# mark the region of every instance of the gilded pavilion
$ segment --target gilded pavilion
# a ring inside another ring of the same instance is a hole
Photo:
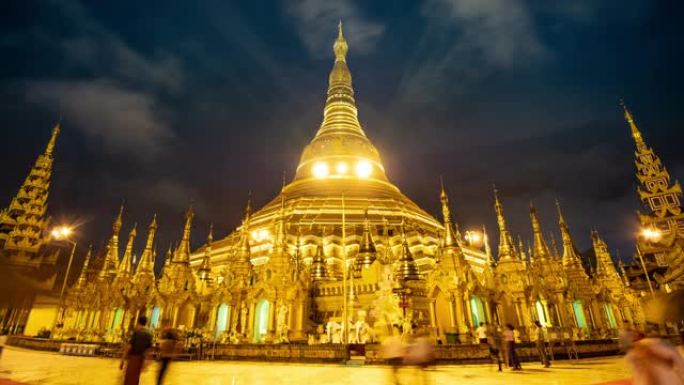
[[[137,314],[147,314],[153,328],[168,326],[204,334],[209,338],[231,343],[328,342],[370,342],[396,328],[423,330],[444,341],[455,336],[463,341],[471,341],[470,332],[481,322],[516,325],[526,339],[537,319],[550,328],[574,332],[585,337],[613,334],[625,322],[644,323],[638,294],[617,269],[605,243],[595,230],[591,235],[598,266],[590,275],[584,268],[568,224],[558,203],[558,221],[563,251],[557,251],[553,239],[549,248],[534,206],[529,208],[533,242],[526,246],[515,242],[507,224],[502,201],[495,189],[492,202],[498,225],[498,252],[492,251],[486,229],[461,233],[452,216],[447,192],[443,186],[437,195],[443,211],[439,219],[424,211],[387,178],[381,156],[359,123],[351,73],[347,61],[348,46],[340,26],[333,48],[334,58],[321,125],[310,143],[304,148],[294,176],[269,203],[254,211],[248,201],[241,225],[223,238],[213,239],[212,229],[204,246],[191,251],[193,210],[187,210],[178,245],[167,252],[158,277],[154,272],[157,217],[150,217],[140,258],[133,258],[136,240],[145,230],[134,226],[120,239],[125,213],[123,206],[116,214],[107,248],[98,254],[90,250],[76,282],[68,292],[56,336],[65,338],[119,340]]]

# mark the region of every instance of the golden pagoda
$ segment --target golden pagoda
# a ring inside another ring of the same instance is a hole
[[[333,47],[334,57],[321,126],[302,154],[293,179],[284,185],[278,195],[254,212],[249,200],[242,224],[221,239],[214,239],[211,229],[206,244],[196,250],[190,251],[193,211],[188,209],[180,243],[168,253],[158,278],[153,269],[156,216],[150,226],[148,238],[136,269],[130,264],[135,233],[131,233],[123,257],[119,262],[118,234],[122,226],[120,210],[98,274],[81,277],[69,293],[75,298],[91,297],[76,306],[76,301],[67,301],[65,328],[58,335],[64,338],[120,340],[134,315],[147,314],[153,329],[171,326],[223,343],[373,343],[397,327],[407,333],[416,328],[430,333],[436,340],[472,342],[472,332],[482,321],[497,325],[514,324],[525,340],[532,335],[534,320],[559,331],[582,330],[584,338],[613,335],[623,322],[642,322],[638,311],[622,311],[635,306],[631,289],[613,279],[603,284],[603,277],[612,277],[604,255],[594,281],[583,268],[562,213],[559,220],[563,244],[563,257],[548,249],[535,208],[530,211],[534,241],[527,261],[523,245],[516,249],[496,190],[493,198],[499,233],[498,258],[494,258],[485,229],[459,233],[445,187],[440,188],[441,222],[405,196],[387,177],[380,155],[359,123],[351,74],[347,60],[348,47],[340,24]],[[127,288],[116,282],[129,282]]]

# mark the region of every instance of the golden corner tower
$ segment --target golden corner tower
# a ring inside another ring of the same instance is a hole
[[[681,205],[682,189],[678,181],[671,181],[670,174],[652,148],[647,145],[638,127],[630,110],[621,102],[626,120],[629,126],[635,145],[636,178],[639,184],[637,191],[640,200],[648,213],[638,213],[638,221],[641,229],[636,239],[637,256],[643,260],[628,267],[628,275],[638,289],[660,289],[668,291],[684,287],[684,212]]]

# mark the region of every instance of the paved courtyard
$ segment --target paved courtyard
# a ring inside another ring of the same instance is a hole
[[[194,384],[199,385],[264,385],[317,384],[334,385],[390,384],[388,368],[374,366],[356,367],[337,365],[301,364],[240,363],[230,362],[176,362],[171,367],[166,385]],[[496,372],[494,366],[482,365],[454,366],[441,366],[429,373],[431,384],[478,384],[570,385],[593,384],[628,378],[629,373],[622,358],[610,358],[588,359],[572,363],[565,361],[557,362],[551,369],[543,369],[539,363],[527,363],[522,372]],[[68,385],[85,384],[112,385],[121,383],[121,373],[118,369],[118,360],[101,358],[84,358],[6,347],[0,362],[0,383],[6,379],[28,384],[55,385]],[[143,375],[142,385],[154,385],[157,366],[153,363]],[[420,384],[415,372],[407,370],[402,374],[403,384]]]

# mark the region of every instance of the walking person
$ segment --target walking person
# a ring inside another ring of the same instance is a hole
[[[175,330],[171,328],[165,328],[162,333],[162,339],[159,346],[160,360],[160,367],[157,380],[157,385],[163,385],[163,380],[170,364],[177,352],[178,348],[178,337]]]
[[[515,335],[514,331],[515,329],[512,324],[507,324],[504,333],[504,339],[506,343],[508,360],[508,365],[514,370],[522,370],[519,358],[516,352],[516,344]]]
[[[542,365],[546,368],[551,366],[547,353],[546,346],[546,340],[544,330],[542,326],[539,321],[534,321],[537,328],[536,346]]]
[[[434,349],[432,345],[424,334],[425,333],[420,333],[409,345],[404,360],[405,364],[417,367],[421,372],[421,383],[424,385],[431,383],[427,369],[434,364]]]
[[[496,360],[498,367],[498,371],[500,372],[502,371],[501,348],[502,341],[501,336],[498,330],[492,330],[488,335],[487,343],[489,347],[490,357],[492,360]]]
[[[133,332],[128,343],[126,344],[120,365],[120,369],[125,370],[124,385],[139,385],[141,372],[144,368],[148,352],[152,345],[152,335],[146,329],[147,317],[141,315],[137,321],[137,325]]]
[[[382,356],[391,367],[392,380],[395,385],[400,385],[399,374],[399,369],[401,368],[405,354],[405,349],[397,328],[393,328],[393,334],[389,336],[382,342],[381,349]]]

